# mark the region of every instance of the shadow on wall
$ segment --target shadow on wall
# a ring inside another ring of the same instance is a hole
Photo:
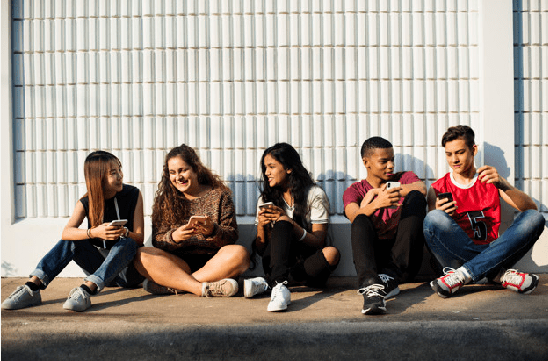
[[[10,263],[6,261],[2,261],[1,267],[1,271],[2,277],[13,277],[17,276],[17,269]]]

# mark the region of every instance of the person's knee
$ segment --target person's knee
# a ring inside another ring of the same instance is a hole
[[[434,210],[429,212],[424,219],[423,223],[423,227],[426,231],[428,229],[439,228],[445,228],[449,227],[451,223],[451,219],[446,212],[439,210]]]
[[[542,233],[546,224],[546,220],[543,215],[539,212],[535,210],[527,210],[523,212],[530,225],[531,229],[535,230],[539,235]]]
[[[351,224],[351,230],[361,230],[373,227],[372,223],[369,217],[368,217],[364,214],[360,214],[356,216]]]
[[[222,248],[223,252],[228,259],[228,262],[236,268],[242,269],[244,272],[249,267],[250,261],[250,257],[249,253],[246,248],[240,245],[230,245]]]
[[[138,249],[137,247],[136,255],[134,259],[134,264],[137,266],[141,266],[145,268],[158,256],[159,256],[159,252],[160,250],[154,247],[139,247]]]
[[[124,249],[125,251],[130,252],[134,254],[136,254],[137,250],[137,245],[133,239],[129,238],[121,238],[116,245]]]
[[[420,191],[416,190],[411,190],[408,194],[405,198],[405,199],[404,203],[412,205],[418,207],[426,207],[426,200],[424,196]]]
[[[329,264],[331,266],[336,266],[339,262],[340,258],[340,254],[337,248],[333,247],[324,247],[322,250],[323,255],[326,260]]]

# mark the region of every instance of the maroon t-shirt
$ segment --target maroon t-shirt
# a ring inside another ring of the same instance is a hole
[[[371,217],[374,226],[378,233],[378,239],[394,239],[396,230],[401,214],[402,207],[398,206],[397,208],[382,208],[373,213]],[[357,203],[358,207],[368,191],[373,189],[372,185],[364,179],[362,181],[353,183],[350,187],[345,190],[343,196],[344,208],[351,203]],[[390,181],[398,181],[402,184],[408,184],[422,181],[411,171],[399,173]],[[403,201],[403,197],[399,201],[400,206]]]

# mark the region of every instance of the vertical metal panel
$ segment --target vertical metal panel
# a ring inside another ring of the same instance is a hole
[[[516,184],[523,186],[523,190],[530,194],[541,210],[547,216],[548,192],[547,184],[548,178],[548,98],[547,94],[548,54],[548,36],[546,22],[548,18],[548,8],[538,5],[545,2],[534,1],[530,2],[513,1],[514,5],[514,61],[515,83],[515,145],[516,149],[515,166],[516,170],[515,177]]]
[[[412,169],[429,183],[447,171],[438,140],[449,125],[467,123],[479,118],[480,109],[477,0],[440,2],[376,1],[202,1],[89,1],[81,8],[71,1],[57,0],[54,5],[36,1],[13,20],[15,96],[21,98],[15,116],[17,175],[17,217],[67,217],[84,186],[81,170],[85,154],[97,149],[109,150],[122,159],[127,182],[140,186],[145,198],[145,214],[150,214],[154,190],[160,178],[164,152],[183,142],[195,147],[212,169],[223,177],[234,191],[238,215],[254,215],[260,169],[258,162],[265,148],[280,140],[292,143],[331,199],[331,213],[343,214],[342,193],[351,182],[366,176],[359,154],[362,141],[377,134],[390,140],[401,154],[398,169]],[[534,151],[521,152],[529,161],[519,179],[535,181],[544,179],[548,171],[534,163],[535,157],[545,157],[548,137],[543,112],[547,107],[545,71],[528,68],[523,70],[525,95],[519,119],[527,119],[531,127],[520,131],[524,138],[515,144],[517,148],[537,147]],[[523,52],[527,67],[545,60],[544,12],[536,9],[532,14],[515,11],[528,26],[519,49],[533,48]],[[544,187],[531,186],[541,197]]]

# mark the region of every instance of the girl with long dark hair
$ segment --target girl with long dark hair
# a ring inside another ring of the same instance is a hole
[[[72,290],[62,308],[74,311],[83,311],[91,307],[90,296],[96,294],[106,286],[115,285],[122,287],[135,287],[145,279],[136,271],[131,262],[135,255],[138,247],[143,245],[144,233],[143,201],[140,191],[135,187],[122,183],[123,175],[120,160],[112,154],[104,151],[96,151],[88,155],[84,163],[84,170],[87,192],[77,203],[72,215],[62,233],[62,238],[41,260],[26,284],[19,287],[2,304],[2,309],[18,309],[41,304],[40,290],[45,290],[49,283],[73,260],[82,268],[87,275],[82,285]],[[87,230],[79,228],[85,218],[89,219]],[[111,221],[127,220],[125,225],[112,225]]]
[[[261,256],[266,279],[260,277],[244,280],[244,296],[252,297],[271,288],[271,299],[267,311],[284,311],[290,303],[290,293],[286,286],[289,282],[303,283],[315,287],[322,287],[339,262],[340,256],[336,248],[326,246],[329,217],[329,202],[326,194],[313,180],[303,165],[297,151],[288,143],[278,143],[264,151],[261,161],[262,174],[261,191],[257,208],[257,235],[254,245],[257,253]]]
[[[140,273],[147,278],[143,284],[144,289],[154,294],[167,294],[187,291],[199,296],[232,296],[238,291],[238,284],[233,278],[243,273],[249,266],[249,254],[245,248],[234,244],[238,238],[235,209],[229,188],[201,162],[196,152],[190,146],[182,145],[172,149],[165,158],[162,178],[158,186],[152,214],[153,238],[153,247],[145,247],[139,250],[135,264]]]

